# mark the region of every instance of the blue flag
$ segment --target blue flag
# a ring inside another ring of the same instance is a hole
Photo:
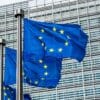
[[[3,93],[4,97],[3,95],[3,100],[16,100],[16,90],[13,88],[7,85],[4,85],[3,88]],[[24,100],[32,100],[29,94],[24,94]]]
[[[25,18],[24,21],[24,51],[29,55],[31,59],[36,60],[43,59],[45,57],[65,58],[69,58],[78,60],[79,62],[82,61],[85,55],[86,50],[86,45],[88,40],[88,36],[84,33],[79,25],[73,24],[57,24],[44,22],[40,22],[29,20]]]
[[[4,81],[5,85],[10,85],[16,83],[16,53],[14,49],[6,48],[5,49],[5,68],[4,77]]]
[[[14,89],[7,85],[4,85],[3,88],[3,93],[4,97],[3,95],[3,100],[15,100],[16,98],[16,93]]]
[[[60,79],[61,71],[61,64],[62,60],[60,59],[52,58],[54,57],[50,58],[50,57],[39,60],[39,62],[36,62],[29,58],[28,58],[27,54],[24,54],[23,57],[23,67],[24,73],[23,71],[24,82],[25,82],[31,85],[35,86],[48,88],[52,88],[56,87]],[[4,83],[7,85],[14,84],[16,81],[16,73],[15,75],[16,71],[16,50],[8,48],[6,48],[5,57],[5,68]]]
[[[29,94],[24,94],[24,100],[32,100]]]

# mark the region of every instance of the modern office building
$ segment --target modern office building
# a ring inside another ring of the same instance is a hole
[[[80,24],[85,32],[89,35],[89,39],[87,47],[87,52],[83,62],[79,63],[78,62],[74,60],[68,59],[63,60],[62,65],[62,74],[61,79],[57,88],[53,89],[47,89],[26,85],[24,85],[24,89],[23,91],[30,94],[32,98],[32,100],[100,100],[100,0],[29,0],[22,2],[8,5],[4,6],[0,6],[0,38],[3,38],[7,40],[6,46],[14,48],[16,48],[16,41],[17,25],[16,19],[14,16],[14,11],[19,8],[22,8],[25,12],[25,17],[35,20],[45,21],[59,23],[73,23]]]

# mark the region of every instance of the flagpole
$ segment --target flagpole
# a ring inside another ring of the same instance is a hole
[[[24,16],[24,11],[21,9],[17,9],[15,12],[15,16],[17,19],[17,66],[16,79],[16,87],[17,85],[16,92],[16,100],[23,100],[23,83],[22,70],[22,20]]]
[[[3,100],[3,52],[5,44],[5,40],[4,39],[0,39],[0,100]]]

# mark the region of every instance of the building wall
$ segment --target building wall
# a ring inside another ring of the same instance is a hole
[[[3,38],[7,40],[6,46],[14,48],[16,48],[16,35],[17,31],[16,26],[16,18],[14,17],[14,13],[15,9],[20,8],[24,9],[25,13],[25,17],[35,20],[45,21],[59,23],[73,23],[80,24],[87,35],[88,33],[89,39],[87,47],[87,52],[85,57],[82,63],[78,63],[77,61],[69,59],[64,59],[62,63],[63,68],[62,69],[62,76],[58,86],[54,89],[47,89],[30,86],[26,84],[24,84],[24,92],[30,93],[30,94],[33,99],[31,100],[100,100],[100,24],[100,0],[71,0],[45,0],[41,2],[41,0],[29,0],[27,1],[9,5],[3,6],[0,7],[0,38]]]

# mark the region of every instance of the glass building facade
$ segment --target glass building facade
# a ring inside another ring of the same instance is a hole
[[[18,8],[22,8],[25,12],[25,17],[35,20],[45,21],[59,23],[73,23],[80,24],[85,32],[89,35],[89,39],[87,47],[87,52],[83,62],[79,63],[77,61],[69,59],[64,59],[62,63],[62,74],[61,79],[57,88],[53,89],[47,89],[31,86],[24,84],[24,88],[23,91],[30,94],[32,98],[32,100],[100,100],[100,0],[28,0],[28,1],[2,6],[0,6],[0,38],[6,39],[6,45],[7,47],[16,48],[16,44],[17,22],[15,17],[14,16],[14,11]]]

